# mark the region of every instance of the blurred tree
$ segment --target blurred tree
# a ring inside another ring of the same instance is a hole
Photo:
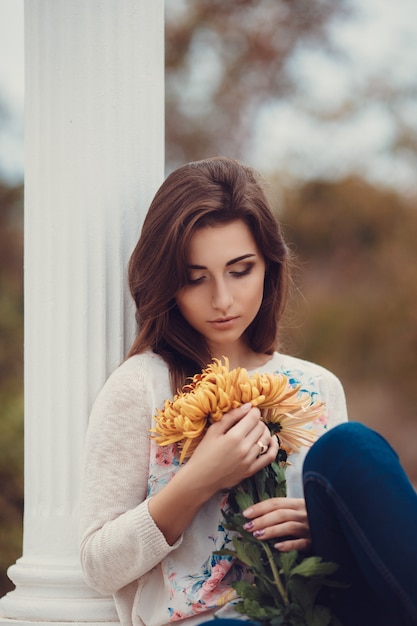
[[[208,0],[179,2],[168,0],[166,4],[166,144],[167,164],[169,169],[186,162],[217,153],[241,158],[252,139],[255,120],[261,109],[269,103],[290,96],[297,87],[287,64],[300,45],[317,45],[322,49],[331,46],[328,33],[332,20],[348,12],[348,0]]]
[[[415,243],[417,236],[417,198],[404,197],[392,191],[376,188],[360,179],[353,177],[334,182],[312,181],[287,190],[285,207],[279,211],[289,240],[299,261],[297,272],[299,289],[303,296],[294,299],[285,328],[289,351],[326,366],[340,376],[346,388],[351,417],[375,427],[390,440],[403,456],[403,462],[410,477],[417,485],[417,460],[414,443],[417,432],[417,388],[415,382],[417,366],[417,250]],[[283,195],[279,186],[279,199]]]
[[[300,82],[298,91],[293,101],[294,109],[305,114],[330,132],[344,126],[354,129],[367,116],[369,127],[374,119],[381,125],[381,138],[385,138],[374,155],[373,160],[386,175],[390,176],[389,169],[394,170],[399,167],[404,171],[410,171],[410,176],[405,179],[404,186],[411,178],[411,189],[416,190],[415,175],[417,164],[417,117],[416,113],[417,83],[413,65],[409,64],[402,68],[403,72],[399,71],[397,65],[394,61],[389,68],[383,67],[363,73],[348,91],[348,95],[339,97],[336,102],[316,101],[308,95],[309,81]],[[363,155],[358,155],[356,161],[356,171],[368,170],[363,160]],[[310,76],[310,81],[314,83],[314,76]],[[374,163],[374,175],[376,166]],[[390,168],[386,167],[389,162]]]
[[[402,197],[392,191],[377,189],[356,177],[334,182],[311,181],[288,193],[286,209],[282,216],[287,226],[287,234],[305,267],[305,283],[302,289],[315,309],[310,323],[321,326],[321,315],[325,316],[327,330],[309,332],[304,348],[305,352],[327,360],[344,376],[355,374],[368,380],[377,378],[387,384],[395,375],[399,359],[404,366],[400,378],[395,384],[398,390],[407,394],[413,403],[417,403],[417,389],[413,378],[417,369],[417,293],[412,286],[417,284],[417,251],[415,245],[417,233],[417,201]],[[324,332],[335,333],[334,340],[338,337],[330,352],[326,341],[321,353],[317,354]]]

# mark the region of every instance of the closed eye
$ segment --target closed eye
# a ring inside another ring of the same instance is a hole
[[[196,285],[201,283],[205,278],[205,276],[201,276],[201,277],[193,279],[189,277],[188,280],[188,284],[191,285]]]
[[[244,269],[244,270],[236,271],[232,271],[229,273],[237,278],[242,277],[247,275],[251,272],[253,268],[253,264],[251,264],[251,265]]]
[[[232,264],[228,265],[228,272],[229,276],[239,279],[244,277],[250,274],[255,266],[255,262],[245,262],[239,261]],[[207,268],[196,266],[190,266],[189,269],[188,284],[192,286],[193,285],[198,285],[202,283],[209,278],[209,274],[204,273],[199,275],[197,274]],[[236,269],[232,269],[233,266]]]

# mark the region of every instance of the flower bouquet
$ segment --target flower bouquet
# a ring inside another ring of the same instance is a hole
[[[229,490],[227,509],[223,511],[225,529],[234,531],[233,544],[234,550],[224,549],[220,553],[236,557],[250,571],[250,579],[237,581],[232,584],[239,598],[235,609],[250,619],[269,626],[335,626],[339,623],[329,608],[321,603],[319,596],[323,586],[340,586],[330,577],[338,568],[337,564],[324,562],[318,557],[304,555],[296,551],[281,553],[273,547],[274,540],[261,541],[243,528],[246,520],[241,513],[255,503],[268,498],[286,496],[285,468],[289,462],[288,457],[302,446],[310,446],[315,440],[314,422],[323,414],[324,403],[312,402],[309,394],[300,392],[300,387],[292,385],[285,374],[249,374],[245,368],[229,369],[229,361],[224,357],[224,363],[216,359],[170,400],[166,400],[163,408],[157,412],[151,435],[159,446],[177,444],[181,463],[191,456],[211,423],[220,420],[225,412],[249,402],[260,409],[262,417],[273,435],[277,436],[280,447],[275,461]]]

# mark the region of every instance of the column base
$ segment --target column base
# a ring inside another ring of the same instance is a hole
[[[104,622],[119,626],[119,622],[113,599],[108,596],[103,596],[88,587],[85,582],[79,564],[68,564],[48,563],[43,560],[39,562],[23,557],[8,569],[8,575],[17,587],[0,599],[0,622],[22,626],[33,622],[58,625],[79,624],[103,625]]]

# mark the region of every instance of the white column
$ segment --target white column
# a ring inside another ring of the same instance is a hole
[[[106,377],[122,360],[133,335],[134,321],[125,279],[127,261],[139,233],[146,208],[163,177],[164,111],[164,47],[163,0],[25,0],[26,85],[25,248],[25,502],[23,556],[8,570],[16,589],[0,600],[0,621],[14,624],[118,621],[112,602],[89,589],[83,580],[78,557],[77,510],[84,437],[91,405]]]

